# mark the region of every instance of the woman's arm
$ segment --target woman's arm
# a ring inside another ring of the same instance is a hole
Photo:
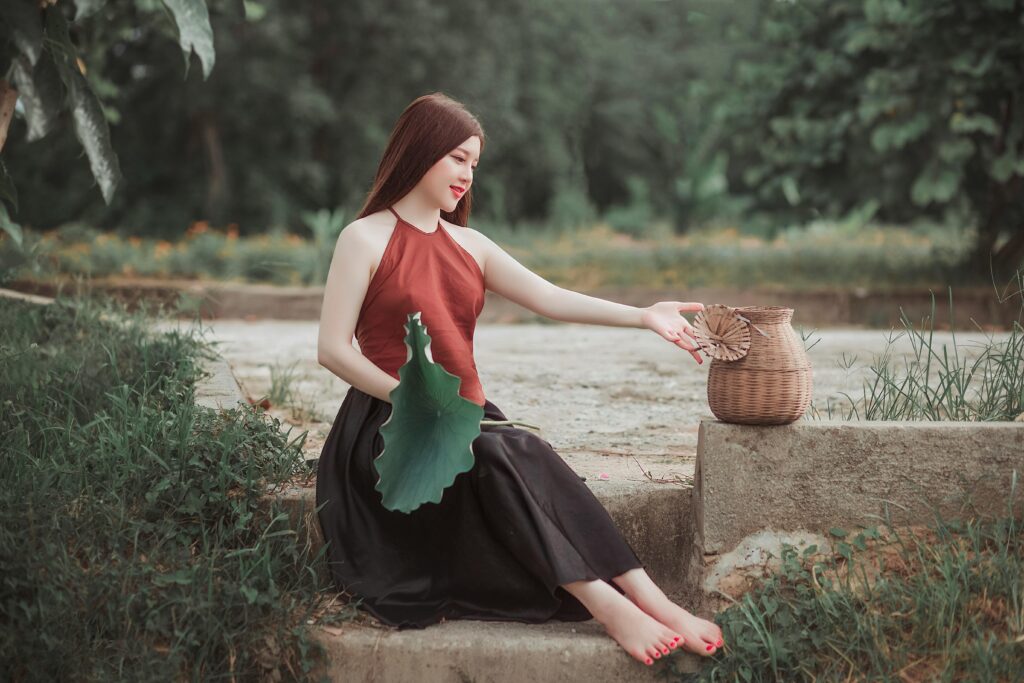
[[[703,310],[703,304],[692,302],[659,302],[649,307],[639,308],[593,297],[557,286],[529,270],[486,236],[474,230],[484,247],[484,265],[485,287],[534,312],[557,321],[600,325],[649,329],[689,352],[699,364],[703,362],[697,351],[698,345],[689,335],[692,326],[678,312]]]
[[[359,224],[349,224],[339,235],[326,280],[318,333],[318,362],[347,383],[366,393],[390,403],[389,394],[400,382],[378,367],[353,346],[352,342],[359,312],[369,285],[372,251],[369,241],[362,236]]]
[[[485,235],[476,231],[484,245],[484,271],[486,288],[540,315],[559,321],[610,326],[643,328],[642,309],[593,297],[557,286],[534,273],[520,263]]]

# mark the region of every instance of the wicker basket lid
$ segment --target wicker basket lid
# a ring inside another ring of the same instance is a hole
[[[711,304],[695,315],[693,325],[694,336],[708,357],[725,361],[734,361],[746,356],[750,347],[750,330],[746,321],[734,308],[720,304]]]

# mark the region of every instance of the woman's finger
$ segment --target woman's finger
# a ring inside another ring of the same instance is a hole
[[[685,342],[689,345],[689,349],[694,350],[698,349],[700,345],[699,344],[694,336],[688,330],[678,335],[681,340]]]

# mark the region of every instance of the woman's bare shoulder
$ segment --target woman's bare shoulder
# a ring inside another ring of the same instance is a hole
[[[385,210],[366,215],[353,221],[344,227],[342,231],[343,236],[348,232],[347,240],[353,240],[370,247],[372,252],[377,246],[382,250],[387,243],[394,221],[388,221],[389,212]]]
[[[462,226],[449,222],[442,218],[442,223],[452,237],[475,258],[483,273],[485,268],[486,258],[489,248],[489,244],[490,240],[477,230],[467,226]]]

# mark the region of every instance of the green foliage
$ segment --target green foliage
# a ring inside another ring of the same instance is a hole
[[[102,2],[59,0],[49,3],[40,3],[35,0],[4,0],[0,5],[0,41],[7,46],[0,54],[0,72],[12,78],[19,92],[26,122],[26,141],[33,142],[49,136],[58,126],[62,112],[70,111],[75,136],[88,157],[91,174],[99,185],[105,203],[109,205],[122,178],[120,163],[112,143],[107,113],[100,102],[97,92],[104,93],[108,81],[89,76],[89,71],[72,39],[72,23],[94,15],[117,12],[127,18],[135,11],[160,12],[151,0],[136,0],[134,5],[107,9]],[[190,55],[193,48],[202,60],[204,77],[208,77],[214,61],[213,40],[205,0],[165,0],[173,16],[180,43],[186,57],[186,74]],[[17,198],[10,178],[5,168],[0,176],[1,197],[18,210]],[[0,226],[17,241],[21,232],[12,231],[6,212]]]
[[[1024,414],[1024,270],[1019,270],[1010,285],[1014,289],[1005,297],[999,297],[998,304],[1013,306],[1015,297],[1018,314],[1007,337],[999,341],[990,336],[983,344],[974,344],[970,351],[956,340],[955,324],[951,324],[951,349],[944,344],[939,348],[935,339],[935,297],[932,293],[931,313],[917,327],[901,308],[902,332],[890,331],[886,349],[872,358],[869,376],[864,382],[860,401],[843,392],[844,401],[832,402],[832,397],[827,397],[824,410],[812,404],[807,411],[807,417],[833,419],[967,421],[1011,421]],[[911,355],[906,358],[902,368],[896,368],[890,353],[893,343],[905,336],[911,345]],[[948,292],[949,320],[954,323],[953,294],[951,287]],[[848,360],[844,367],[848,370],[857,362],[855,358]]]
[[[196,70],[181,78],[180,50],[168,50],[169,13],[152,0],[106,5],[74,21],[74,36],[90,82],[111,121],[117,120],[115,143],[124,172],[124,188],[109,206],[97,203],[74,142],[56,130],[44,151],[26,143],[20,118],[15,120],[6,154],[34,192],[25,197],[18,217],[27,224],[47,228],[73,219],[168,238],[198,217],[222,226],[235,221],[244,235],[286,225],[297,230],[308,207],[343,207],[348,214],[360,206],[377,166],[389,126],[405,104],[425,92],[442,91],[462,100],[478,115],[489,137],[474,183],[475,220],[500,220],[512,225],[549,220],[572,226],[624,205],[678,225],[718,212],[723,175],[713,142],[722,132],[708,131],[703,113],[708,92],[697,81],[724,73],[732,45],[721,36],[726,27],[746,23],[744,7],[702,0],[674,3],[552,3],[532,0],[486,5],[465,0],[437,4],[400,0],[383,16],[371,0],[301,6],[279,0],[246,1],[243,19],[232,1],[209,2],[209,20],[216,38],[216,67],[205,81]],[[649,188],[645,208],[634,206],[630,178],[636,176]],[[60,179],[43,169],[63,168]]]
[[[970,247],[970,235],[937,226],[921,225],[908,229],[866,224],[871,205],[843,222],[820,222],[778,230],[774,240],[765,240],[730,227],[696,231],[685,237],[671,236],[668,224],[656,221],[633,243],[601,226],[569,230],[542,224],[512,228],[498,224],[487,225],[485,232],[530,268],[559,285],[584,289],[602,286],[651,286],[674,287],[761,285],[799,289],[866,287],[876,290],[903,286],[936,287],[988,284],[984,280],[956,271],[956,266]],[[319,285],[334,246],[285,233],[236,238],[230,230],[193,232],[177,242],[104,234],[82,224],[70,223],[58,230],[42,234],[26,231],[24,248],[16,248],[9,242],[0,243],[0,271],[11,278],[98,277],[125,275],[239,280],[287,285]],[[36,256],[33,264],[26,263],[24,251]]]
[[[471,445],[479,434],[484,411],[482,407],[458,394],[462,379],[447,371],[433,359],[429,349],[431,339],[422,323],[420,311],[407,314],[405,342],[409,357],[399,370],[399,384],[391,393],[392,413],[379,430],[384,442],[384,449],[373,461],[379,476],[375,489],[382,493],[382,503],[386,508],[407,513],[428,502],[440,503],[445,488],[449,487],[458,475],[471,469],[476,460]]]
[[[1024,535],[1011,490],[1007,516],[994,520],[941,520],[926,531],[899,530],[888,524],[881,530],[874,527],[857,532],[848,543],[840,542],[834,556],[821,559],[815,546],[807,547],[802,554],[794,547],[783,548],[780,570],[717,617],[726,644],[698,673],[678,678],[687,681],[729,681],[748,683],[764,681],[881,680],[1015,680],[1024,666],[1024,651],[1018,646],[1024,635],[1024,610],[1019,592],[1024,578]]]
[[[0,487],[0,620],[6,625],[0,643],[0,668],[15,680],[296,679],[310,668],[315,647],[305,630],[323,580],[287,522],[285,510],[264,497],[296,472],[301,463],[301,444],[280,431],[278,422],[247,406],[221,413],[195,406],[194,390],[205,345],[188,333],[153,334],[144,310],[131,319],[121,310],[87,301],[38,306],[0,299],[0,433],[4,434]]]
[[[313,275],[313,282],[320,284],[325,282],[330,263],[334,252],[334,244],[345,225],[345,213],[341,208],[334,210],[321,209],[316,212],[304,212],[301,216],[313,234],[315,248],[320,257],[316,264],[316,269]]]
[[[997,247],[993,261],[998,275],[1009,274],[1024,258],[1024,113],[1019,109],[1024,77],[1024,8],[1013,2],[892,2],[885,0],[803,0],[795,3],[764,1],[750,54],[736,62],[734,78],[722,90],[718,114],[722,127],[732,132],[727,144],[731,188],[752,198],[753,208],[800,222],[820,216],[837,218],[874,199],[881,219],[900,223],[923,215],[978,224],[976,254],[981,272],[988,273],[988,256]],[[1006,246],[996,244],[1001,234],[1011,236]]]

